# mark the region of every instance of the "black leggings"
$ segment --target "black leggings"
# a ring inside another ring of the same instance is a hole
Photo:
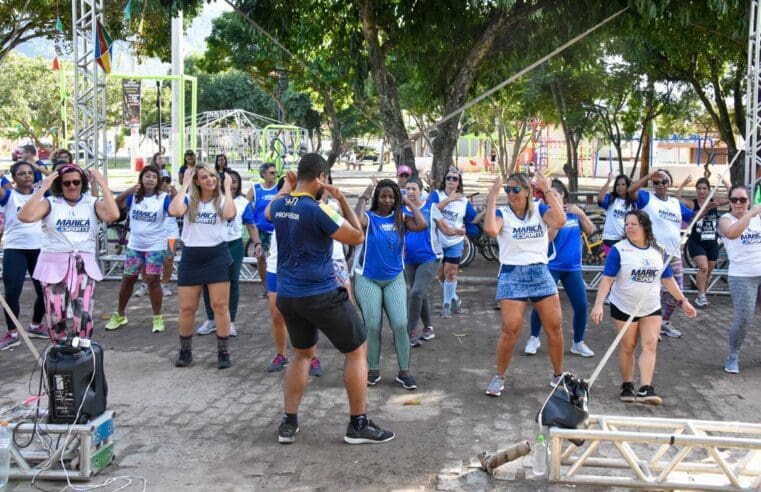
[[[3,258],[3,281],[6,301],[17,319],[20,312],[20,298],[24,285],[26,274],[32,275],[36,266],[40,250],[34,249],[4,249]],[[39,324],[42,320],[45,313],[44,299],[42,287],[39,281],[33,279],[32,283],[36,293],[36,297],[33,310],[32,323]],[[6,311],[5,316],[8,330],[15,330],[15,325]]]

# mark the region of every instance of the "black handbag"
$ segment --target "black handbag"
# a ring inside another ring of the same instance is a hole
[[[543,426],[554,426],[564,428],[577,428],[586,421],[589,415],[588,405],[589,401],[589,387],[587,381],[576,377],[569,373],[564,373],[559,383],[554,387],[552,392],[538,413],[535,420]]]

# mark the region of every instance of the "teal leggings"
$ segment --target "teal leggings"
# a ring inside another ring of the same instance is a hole
[[[403,272],[393,279],[386,281],[374,281],[360,274],[355,275],[355,297],[363,316],[367,334],[368,360],[369,370],[378,370],[380,361],[382,311],[385,311],[392,329],[394,344],[400,371],[405,371],[409,369],[410,355],[410,347],[407,329],[407,302],[406,287]]]

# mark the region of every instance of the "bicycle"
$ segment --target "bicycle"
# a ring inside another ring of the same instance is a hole
[[[604,226],[605,216],[597,214],[588,216],[595,226],[595,231],[589,236],[582,231],[581,235],[582,247],[582,263],[589,265],[603,265],[606,257],[603,247],[602,232]]]

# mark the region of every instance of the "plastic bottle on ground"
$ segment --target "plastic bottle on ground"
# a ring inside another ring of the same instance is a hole
[[[547,454],[548,450],[543,434],[539,434],[536,441],[533,452],[533,471],[534,475],[539,476],[545,475],[546,471]]]

